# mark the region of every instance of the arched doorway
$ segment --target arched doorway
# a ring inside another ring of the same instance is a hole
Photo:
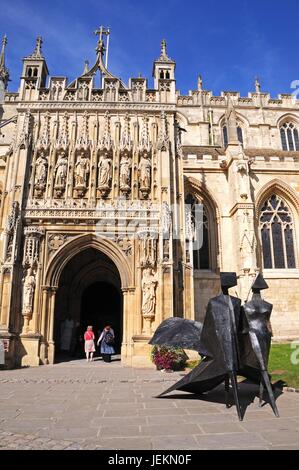
[[[121,280],[117,267],[108,256],[95,248],[90,247],[80,251],[65,264],[60,276],[56,296],[54,318],[54,329],[55,361],[69,360],[71,358],[81,358],[84,354],[84,345],[82,338],[87,325],[92,325],[97,339],[99,333],[106,324],[111,324],[116,334],[116,353],[120,352],[122,337],[122,303]]]

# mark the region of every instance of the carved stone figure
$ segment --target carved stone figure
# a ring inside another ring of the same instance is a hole
[[[109,189],[112,176],[112,170],[111,159],[109,156],[107,151],[105,151],[104,154],[100,157],[98,165],[98,185],[99,189]]]
[[[30,268],[27,273],[24,283],[23,292],[23,303],[22,314],[25,315],[30,315],[32,314],[33,306],[33,302],[35,287],[36,281],[35,283],[35,278],[32,267]]]
[[[250,193],[249,182],[249,169],[248,164],[245,160],[241,160],[237,162],[237,170],[239,177],[239,187],[240,197],[245,200],[248,199]]]
[[[88,185],[88,177],[90,170],[90,163],[88,158],[84,152],[81,152],[79,155],[75,165],[75,186],[79,188],[84,188],[86,189]]]
[[[245,303],[243,307],[243,336],[240,342],[241,363],[242,365],[240,373],[243,375],[260,384],[260,405],[261,407],[264,385],[266,387],[270,400],[271,406],[276,416],[279,416],[274,397],[267,369],[271,344],[272,330],[270,321],[273,305],[262,299],[260,291],[269,288],[261,274],[258,274],[252,286],[253,295],[251,301]]]
[[[162,215],[161,219],[163,235],[167,237],[169,235],[171,224],[171,212],[168,204],[165,200],[162,204]]]
[[[157,276],[153,272],[152,268],[147,268],[143,270],[142,283],[142,313],[144,317],[148,317],[153,318],[155,314],[156,296]]]
[[[36,168],[35,177],[35,185],[41,186],[45,185],[47,178],[47,172],[48,164],[47,159],[44,153],[45,152],[41,152],[38,157],[35,164]]]
[[[144,151],[140,159],[139,165],[138,168],[139,181],[140,189],[144,196],[150,191],[151,183],[151,161],[147,151]]]
[[[8,217],[5,230],[4,249],[4,260],[8,262],[13,260],[16,256],[17,252],[17,245],[16,241],[17,237],[17,231],[20,219],[20,209],[18,201],[13,201],[11,211]]]
[[[157,238],[154,236],[150,235],[146,237],[144,236],[140,238],[140,262],[142,267],[154,267],[156,263],[157,257]]]
[[[54,170],[55,172],[55,188],[60,189],[65,188],[67,175],[67,169],[68,161],[66,155],[64,151],[61,151],[58,157],[58,159]]]
[[[120,188],[123,192],[127,192],[130,190],[131,180],[131,158],[129,157],[129,153],[125,150],[121,157],[120,162]]]

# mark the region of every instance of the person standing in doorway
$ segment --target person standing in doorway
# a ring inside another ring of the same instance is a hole
[[[97,342],[97,346],[101,341],[101,344],[100,351],[104,362],[111,362],[111,355],[116,353],[115,352],[114,347],[113,347],[115,339],[114,331],[113,330],[110,326],[111,325],[107,325],[102,332]]]
[[[87,330],[84,335],[85,345],[86,360],[88,363],[89,359],[89,354],[90,356],[90,361],[93,361],[93,355],[95,351],[95,346],[94,344],[95,336],[92,330],[93,327],[88,325]]]

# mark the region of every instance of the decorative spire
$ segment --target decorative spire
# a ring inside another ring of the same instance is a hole
[[[237,130],[237,117],[233,102],[230,95],[228,95],[227,100],[227,105],[226,118],[228,137],[228,143],[231,144],[235,144],[239,143],[238,139]]]
[[[87,60],[85,60],[85,62],[83,74],[87,74],[89,71],[89,61]]]
[[[41,48],[43,41],[41,36],[38,36],[36,40],[36,45],[34,51],[30,57],[32,58],[39,59],[43,58]]]
[[[203,84],[202,75],[199,75],[198,77],[198,81],[197,83],[198,87],[198,91],[202,91],[203,89]]]
[[[261,91],[261,85],[258,77],[256,77],[255,82],[255,87],[256,93],[260,93]]]
[[[6,89],[9,79],[9,72],[5,65],[5,50],[7,43],[7,37],[5,34],[2,40],[2,46],[0,56],[0,80],[2,80],[4,84],[5,89]]]
[[[167,54],[167,46],[166,41],[164,38],[161,42],[161,52],[160,57],[156,60],[159,62],[173,62],[173,61]]]

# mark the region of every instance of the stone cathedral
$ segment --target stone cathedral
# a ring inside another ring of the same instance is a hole
[[[23,59],[23,68],[18,92],[8,91],[9,73],[5,61],[7,38],[3,37],[0,61],[0,335],[9,346],[6,355],[6,367],[55,363],[62,350],[70,352],[74,332],[92,325],[96,334],[107,324],[112,325],[116,333],[117,349],[124,364],[135,366],[150,364],[148,339],[164,318],[178,316],[202,321],[208,300],[220,292],[219,271],[237,271],[238,287],[230,293],[246,301],[253,279],[261,271],[270,287],[264,297],[274,305],[272,324],[274,340],[299,339],[299,265],[298,248],[299,228],[299,101],[291,94],[280,94],[276,100],[262,90],[257,78],[254,90],[245,97],[234,91],[223,91],[219,97],[204,88],[202,78],[198,77],[197,88],[184,97],[177,89],[175,75],[176,63],[169,56],[163,39],[160,55],[153,63],[153,88],[149,88],[147,78],[131,78],[128,85],[108,70],[106,58],[108,31],[101,27],[98,34],[94,66],[86,63],[82,74],[70,82],[63,76],[49,76],[40,36],[32,53]]]

